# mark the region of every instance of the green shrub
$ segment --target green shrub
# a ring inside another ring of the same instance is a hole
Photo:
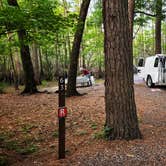
[[[108,140],[110,136],[110,134],[112,130],[112,128],[106,127],[104,127],[104,129],[98,132],[94,133],[93,138],[96,139],[103,139]]]
[[[8,165],[8,161],[6,156],[2,156],[1,154],[0,159],[0,166],[7,166]]]
[[[93,134],[93,139],[104,139],[104,132],[102,131],[100,131]]]
[[[94,130],[98,129],[97,128],[97,124],[93,123],[92,125],[91,123],[91,128]]]
[[[4,93],[5,88],[9,85],[3,82],[0,82],[0,93]]]
[[[38,149],[36,145],[32,144],[28,145],[24,147],[20,148],[22,147],[17,148],[16,151],[16,152],[21,154],[24,155],[28,155],[33,153],[37,151]]]

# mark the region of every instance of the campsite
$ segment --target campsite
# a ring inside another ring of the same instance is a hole
[[[161,0],[0,0],[0,166],[166,166],[166,54],[166,0]]]

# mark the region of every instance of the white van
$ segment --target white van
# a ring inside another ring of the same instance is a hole
[[[140,76],[144,79],[148,87],[152,87],[156,85],[166,85],[166,55],[160,54],[156,54],[158,55],[147,57],[145,61],[145,63],[141,63],[143,64],[142,65],[144,64],[145,65],[143,66],[138,65],[138,69],[139,75]],[[139,61],[139,64],[142,64],[140,63]]]

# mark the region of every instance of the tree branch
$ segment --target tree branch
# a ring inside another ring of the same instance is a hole
[[[133,12],[135,13],[139,13],[147,15],[147,16],[156,17],[156,15],[155,14],[147,13],[143,11],[138,11],[140,10]]]
[[[133,41],[134,40],[136,36],[139,31],[141,26],[139,26],[133,37]]]

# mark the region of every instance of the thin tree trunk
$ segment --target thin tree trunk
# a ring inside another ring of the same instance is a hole
[[[67,41],[65,40],[64,43],[64,68],[67,69],[68,65],[67,66],[68,58],[67,45]],[[65,38],[65,37],[64,35],[63,38],[64,40]]]
[[[14,79],[14,84],[15,90],[19,90],[18,78],[18,74],[15,67],[14,63],[13,54],[12,56],[12,51],[10,48],[10,57],[13,71]]]
[[[39,54],[40,68],[40,79],[43,80],[44,76],[43,66],[42,57],[41,48],[39,46]]]
[[[21,57],[23,67],[25,78],[25,88],[23,92],[21,93],[36,93],[37,91],[36,82],[35,84],[34,76],[34,72],[32,63],[30,55],[29,47],[25,42],[25,41],[27,38],[26,30],[22,27],[22,29],[20,28],[17,33],[18,33],[18,38],[20,43],[20,47]],[[19,8],[17,1],[18,0],[8,0],[8,4],[15,7]]]
[[[67,92],[67,96],[71,96],[78,95],[78,93],[76,89],[76,84],[77,70],[79,57],[81,41],[82,41],[82,37],[84,29],[85,22],[88,11],[89,6],[90,2],[90,0],[83,0],[80,11],[78,23],[74,39],[72,50],[70,56],[70,63],[68,77]]]
[[[83,54],[84,46],[83,42],[82,41],[81,47],[81,51],[80,55],[82,55],[80,58],[80,65],[81,67],[86,68],[85,57],[84,52]]]
[[[86,68],[85,57],[84,53],[83,55],[82,53],[82,67],[85,68]]]
[[[59,52],[60,54],[59,47],[59,43],[58,45],[59,41],[59,36],[57,33],[56,37],[55,50],[56,57],[55,64],[55,76],[57,77],[59,73],[59,59],[60,55]]]
[[[2,67],[3,75],[3,81],[7,81],[6,77],[7,75],[7,67],[6,60],[7,62],[5,55],[3,58],[3,69]]]
[[[12,67],[13,71],[14,83],[15,90],[19,90],[19,88],[18,85],[19,87],[18,82],[18,74],[16,69],[15,66],[13,57],[12,50],[10,47],[9,50],[10,54],[9,52]],[[11,42],[11,38],[12,38],[11,34],[9,32],[7,33],[9,44]]]
[[[32,48],[32,58],[34,62],[34,68],[35,80],[37,85],[41,84],[40,75],[39,59],[38,51],[39,52],[37,44],[34,42],[33,41]]]
[[[161,50],[162,52],[161,47],[161,29],[162,15],[162,0],[156,0],[156,15],[155,30],[155,54],[161,54]]]
[[[23,82],[24,79],[22,73],[23,72],[22,69],[23,71],[22,66],[20,59],[20,54],[18,48],[15,50],[15,59],[16,57],[15,62],[15,66],[18,76],[18,84],[23,84],[24,80]]]
[[[119,0],[113,1],[107,0],[103,0],[103,8],[104,30],[105,30],[104,37],[105,67],[105,73],[106,71],[105,80],[105,97],[106,109],[105,107],[106,115],[106,127],[110,128],[110,132],[109,135],[110,139],[128,139],[126,140],[132,139],[141,138],[141,136],[138,125],[138,121],[136,112],[136,108],[134,96],[133,79],[133,62],[131,44],[130,39],[130,33],[128,17],[128,0]]]
[[[71,45],[70,38],[70,34],[67,35],[67,39],[68,49],[69,55],[71,55]]]

